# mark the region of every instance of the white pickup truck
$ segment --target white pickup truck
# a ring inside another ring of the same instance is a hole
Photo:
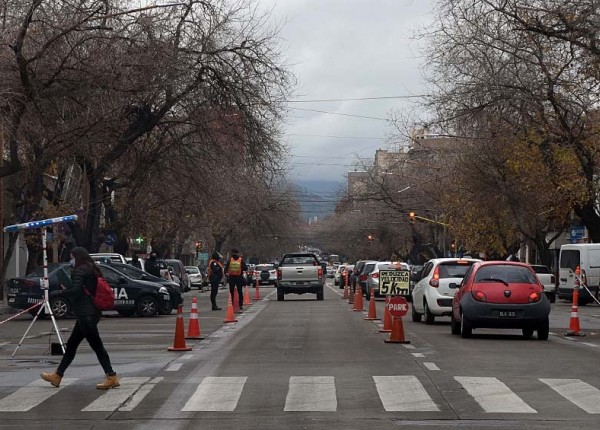
[[[316,294],[317,300],[323,300],[324,273],[322,264],[313,253],[290,253],[283,255],[277,270],[277,301],[283,301],[285,295],[290,293],[297,294],[311,293]]]
[[[544,291],[550,303],[554,303],[556,299],[556,280],[555,275],[551,273],[550,269],[544,265],[531,265],[532,269],[536,272],[536,275],[544,287]]]

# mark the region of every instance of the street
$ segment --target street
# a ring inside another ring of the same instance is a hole
[[[0,326],[0,427],[38,429],[199,429],[321,429],[459,428],[597,429],[600,410],[600,376],[596,370],[600,354],[600,309],[596,304],[578,308],[583,337],[563,337],[569,326],[571,304],[560,300],[552,305],[549,341],[524,340],[518,330],[476,330],[471,340],[450,334],[449,318],[441,318],[433,325],[412,322],[409,315],[402,320],[407,344],[383,343],[390,335],[379,332],[383,322],[364,320],[370,302],[364,301],[365,312],[356,312],[341,296],[343,292],[329,279],[324,301],[316,301],[314,295],[286,295],[284,302],[277,302],[274,287],[260,287],[261,300],[245,306],[236,323],[224,324],[227,290],[220,290],[218,300],[223,311],[211,311],[207,293],[194,290],[185,294],[184,321],[187,332],[191,298],[198,297],[199,321],[204,340],[185,340],[192,352],[167,352],[167,347],[173,345],[176,315],[147,318],[109,316],[100,323],[100,331],[122,386],[104,393],[93,386],[103,378],[101,369],[85,341],[58,390],[39,379],[39,372],[53,370],[61,357],[49,355],[49,342],[57,342],[49,320],[38,320],[13,359],[11,355],[31,321],[29,314]],[[65,341],[75,320],[57,320]],[[383,316],[383,300],[376,300],[378,318]]]

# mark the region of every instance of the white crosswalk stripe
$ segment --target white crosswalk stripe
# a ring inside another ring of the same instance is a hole
[[[404,375],[400,376],[373,376],[379,396],[386,411],[439,411],[439,409],[416,377],[411,375]]]
[[[329,412],[337,410],[337,402],[335,382],[334,377],[330,376],[291,376],[289,382],[288,393],[286,399],[284,411],[309,411],[313,412],[320,411]]]
[[[485,412],[496,413],[537,413],[537,411],[529,406],[503,383],[494,377],[455,377],[454,379],[458,381],[484,410]]]
[[[162,377],[153,378],[143,377],[129,377],[123,379],[119,388],[106,391],[103,395],[81,410],[85,412],[92,411],[104,411],[108,412],[115,411],[131,411],[149,394],[156,384],[162,380]]]
[[[600,414],[600,390],[578,379],[540,379],[540,381],[548,385],[559,394],[585,411],[591,414]]]
[[[232,411],[236,408],[243,389],[248,377],[205,377],[195,392],[184,406],[181,411]]]
[[[60,387],[53,387],[47,382],[40,379],[32,382],[26,386],[21,388],[0,400],[0,412],[25,412],[30,410],[39,405],[51,397],[57,394],[67,386],[77,380],[73,378],[63,378]]]

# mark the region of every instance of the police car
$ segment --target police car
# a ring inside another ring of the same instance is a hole
[[[103,276],[113,289],[115,296],[115,309],[120,315],[129,316],[135,314],[146,317],[158,314],[160,309],[165,309],[172,307],[170,295],[166,287],[152,282],[137,280],[130,278],[107,265],[98,264]],[[45,294],[41,287],[43,279],[43,268],[38,268],[28,276],[9,279],[8,284],[7,302],[9,306],[18,309],[27,309],[37,303],[42,303]],[[72,314],[71,304],[62,294],[59,278],[61,272],[70,276],[71,266],[67,263],[49,265],[48,279],[49,283],[49,301],[53,314],[58,318],[63,318]],[[35,308],[29,311],[32,315],[36,314],[39,308]]]

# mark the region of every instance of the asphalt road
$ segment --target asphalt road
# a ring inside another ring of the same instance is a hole
[[[144,319],[109,316],[100,323],[101,331],[115,368],[122,378],[122,387],[105,393],[93,388],[102,378],[101,370],[88,346],[84,343],[59,390],[39,382],[39,372],[53,370],[60,357],[49,355],[49,343],[57,341],[50,320],[36,321],[14,358],[10,356],[32,320],[28,315],[0,326],[0,428],[89,429],[261,429],[322,429],[459,428],[597,429],[600,410],[600,376],[597,364],[600,357],[600,308],[594,305],[579,308],[579,318],[585,337],[565,338],[571,311],[569,303],[556,302],[551,313],[551,335],[548,341],[523,340],[518,330],[475,330],[472,340],[450,335],[449,318],[440,318],[436,324],[413,323],[408,315],[404,320],[405,337],[411,344],[384,344],[390,334],[380,333],[381,321],[365,321],[366,312],[355,312],[340,296],[343,291],[334,286],[326,289],[324,301],[316,301],[313,295],[290,296],[278,303],[272,287],[260,287],[261,298],[238,315],[238,323],[224,324],[226,291],[218,294],[223,311],[209,311],[208,293],[186,292],[184,319],[187,332],[191,297],[198,297],[200,327],[205,340],[187,340],[190,352],[167,352],[174,340],[176,315]],[[59,325],[66,338],[74,320],[58,320]],[[377,300],[377,316],[383,316],[383,301]]]

